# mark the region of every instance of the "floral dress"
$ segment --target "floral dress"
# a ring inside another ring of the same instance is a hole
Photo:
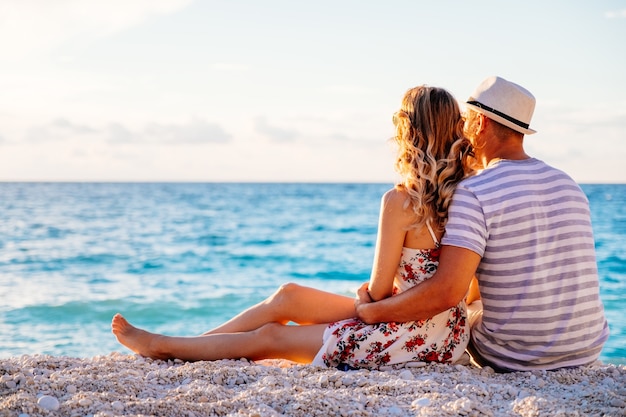
[[[453,363],[462,357],[469,340],[469,327],[465,300],[456,306],[425,320],[405,322],[388,322],[369,325],[356,318],[343,320],[330,324],[324,333],[322,347],[312,364],[346,369],[355,368],[363,368],[376,369],[384,366],[401,365],[407,362],[442,362]],[[420,284],[432,276],[437,269],[440,250],[436,239],[437,249],[419,249],[403,248],[401,259],[394,281],[393,295]]]

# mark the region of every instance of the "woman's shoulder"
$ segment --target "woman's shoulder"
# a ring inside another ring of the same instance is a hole
[[[409,195],[402,186],[396,186],[385,193],[382,198],[382,208],[386,213],[393,214],[400,221],[409,225],[415,221],[415,213],[411,205],[411,199]]]
[[[390,189],[383,195],[382,200],[385,207],[400,209],[400,208],[404,210],[408,209],[411,203],[410,197],[406,190],[403,186],[400,185]]]

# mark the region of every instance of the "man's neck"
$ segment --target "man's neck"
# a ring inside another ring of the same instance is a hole
[[[485,168],[492,162],[500,160],[520,160],[529,159],[530,157],[524,150],[522,141],[516,138],[511,138],[503,140],[498,140],[494,138],[486,140],[485,146],[477,152],[476,158]]]

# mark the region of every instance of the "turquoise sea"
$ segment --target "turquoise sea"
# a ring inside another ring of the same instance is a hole
[[[113,351],[127,352],[110,333],[110,318],[120,311],[132,322],[153,331],[182,335],[198,335],[272,293],[279,284],[290,281],[351,295],[361,282],[368,280],[373,256],[380,198],[390,184],[131,183],[0,183],[0,358],[39,353],[83,357],[108,354]],[[626,322],[623,318],[626,292],[626,185],[582,185],[591,203],[603,302],[612,332],[601,356],[605,362],[626,364]]]

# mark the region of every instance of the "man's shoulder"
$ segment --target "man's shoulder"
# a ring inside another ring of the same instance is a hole
[[[551,181],[558,181],[571,183],[575,184],[575,182],[567,173],[548,164],[538,159],[530,158],[531,159],[517,161],[505,160],[499,161],[469,177],[460,182],[458,186],[474,192],[479,192],[483,189],[493,191],[499,188],[503,189],[507,189],[513,186],[518,186],[526,183],[531,184],[535,182],[540,182],[544,184]]]

